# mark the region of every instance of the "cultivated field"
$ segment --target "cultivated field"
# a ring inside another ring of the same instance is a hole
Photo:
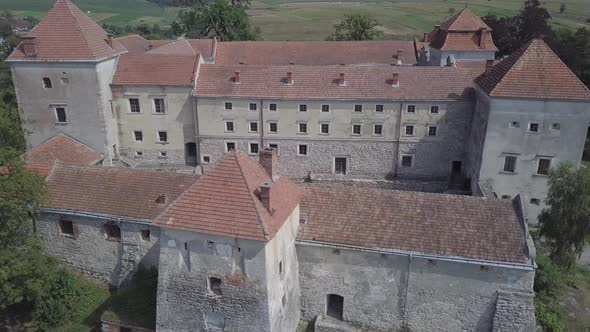
[[[253,21],[261,29],[263,40],[323,40],[330,34],[333,26],[344,14],[357,11],[364,11],[373,14],[381,23],[385,38],[408,39],[431,30],[433,26],[463,8],[468,3],[470,9],[481,15],[492,13],[498,15],[512,15],[518,11],[525,0],[389,0],[358,1],[314,0],[252,0],[252,5],[249,11]],[[89,11],[96,20],[111,24],[122,24],[157,23],[163,26],[170,24],[176,15],[178,8],[163,8],[145,0],[73,0],[83,11]],[[545,0],[544,5],[552,12],[554,26],[566,28],[590,27],[590,0]],[[0,8],[15,11],[17,15],[32,15],[41,18],[55,0],[0,0]],[[561,2],[566,4],[566,11],[560,15],[559,10]]]

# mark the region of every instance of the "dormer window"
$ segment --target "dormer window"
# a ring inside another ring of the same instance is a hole
[[[46,89],[48,89],[52,88],[52,83],[50,78],[46,77],[45,76],[42,80],[43,84],[43,87]]]

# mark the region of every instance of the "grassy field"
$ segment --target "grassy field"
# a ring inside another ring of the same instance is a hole
[[[256,26],[260,27],[263,40],[324,40],[330,33],[334,25],[344,14],[357,11],[364,11],[372,14],[382,23],[380,27],[386,39],[409,39],[431,30],[433,25],[439,23],[454,13],[465,7],[466,0],[375,0],[371,1],[301,0],[253,0],[251,8],[248,12]],[[112,24],[122,24],[157,23],[165,27],[173,21],[179,9],[170,7],[164,8],[145,0],[73,0],[83,11],[89,11],[91,16],[100,22]],[[590,27],[590,23],[586,22],[590,17],[590,2],[586,0],[544,0],[544,4],[552,13],[554,26],[573,29],[584,26]],[[470,9],[483,16],[489,13],[500,15],[512,15],[518,11],[524,0],[468,0]],[[8,9],[14,11],[18,16],[27,15],[42,17],[51,6],[54,0],[0,0],[0,9]],[[566,3],[566,11],[559,15],[559,7],[562,2]]]

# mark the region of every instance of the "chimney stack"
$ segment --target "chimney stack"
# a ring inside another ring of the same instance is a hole
[[[397,65],[402,65],[403,63],[403,52],[402,50],[398,50],[397,53]]]
[[[345,78],[345,74],[344,73],[340,73],[339,76],[340,76],[339,81],[339,85],[341,86],[345,86],[346,84]]]
[[[399,73],[393,73],[392,76],[392,86],[395,87],[399,87]]]
[[[441,26],[439,25],[434,25],[434,30],[436,30],[440,29]]]
[[[286,80],[286,84],[293,84],[292,72],[287,72]]]
[[[37,54],[35,37],[33,36],[27,36],[22,38],[22,50],[26,57],[35,57]]]
[[[486,61],[485,74],[488,74],[492,69],[494,65],[494,60],[488,60]]]
[[[153,49],[154,45],[151,41],[148,45],[148,50],[149,50]]]
[[[274,182],[277,178],[278,167],[277,160],[277,153],[276,149],[270,148],[265,148],[260,151],[259,156],[259,163],[267,172],[271,177]]]
[[[260,193],[259,197],[262,204],[267,210],[270,213],[272,213],[272,209],[271,202],[270,192],[272,185],[272,183],[268,182],[263,182],[259,185]]]
[[[111,34],[107,34],[107,38],[106,41],[110,48],[111,47],[112,49],[113,45],[113,35]]]
[[[235,71],[234,76],[234,83],[240,83],[240,73],[239,71]]]

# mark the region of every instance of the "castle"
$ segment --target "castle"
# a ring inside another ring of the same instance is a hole
[[[114,285],[123,285],[140,264],[159,268],[157,331],[293,331],[300,318],[310,320],[321,314],[368,330],[387,331],[407,328],[412,331],[461,330],[515,331],[533,327],[532,286],[535,264],[527,226],[544,205],[549,168],[567,160],[579,167],[590,118],[590,92],[541,40],[533,40],[505,60],[496,61],[491,29],[467,8],[415,41],[319,42],[221,42],[214,39],[147,40],[137,35],[113,38],[68,0],[59,0],[7,59],[12,68],[19,107],[30,131],[27,164],[48,177],[49,201],[35,224],[38,232],[47,240],[46,252]],[[465,183],[474,197],[317,184],[296,184],[295,179],[313,176],[335,179],[416,179]],[[201,169],[205,176],[191,174]]]

